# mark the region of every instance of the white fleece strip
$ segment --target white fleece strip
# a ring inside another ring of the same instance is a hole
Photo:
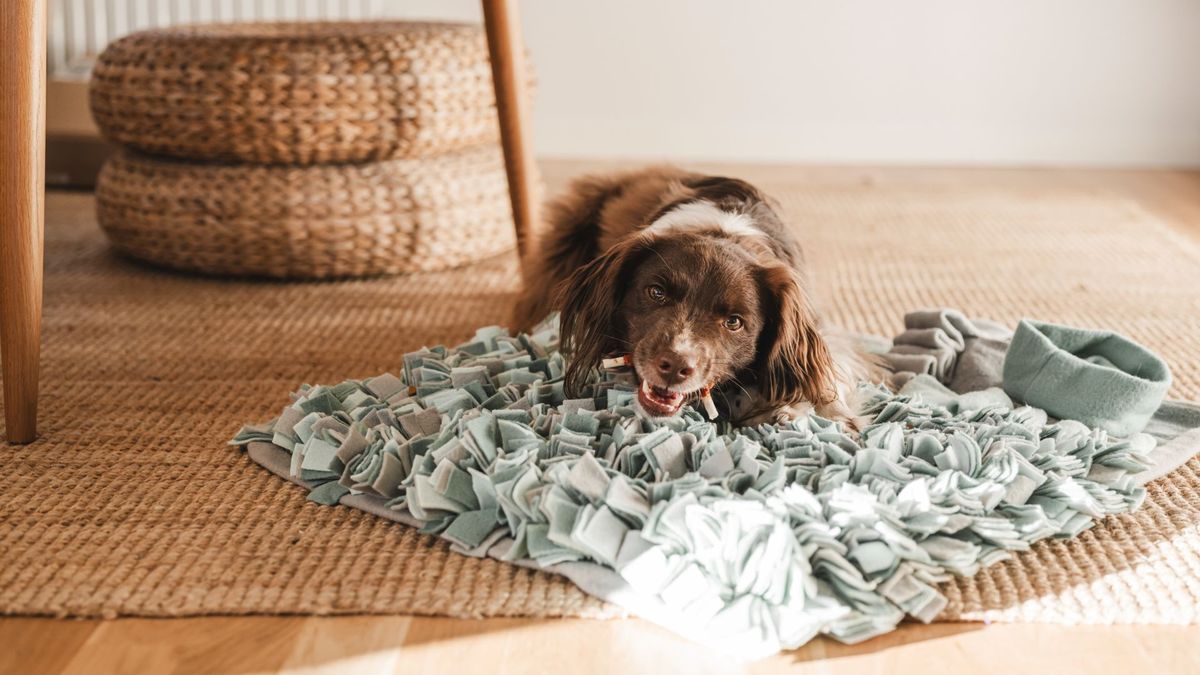
[[[665,214],[645,229],[646,232],[682,231],[696,228],[717,226],[729,235],[761,237],[765,234],[754,226],[753,220],[749,216],[722,210],[709,201],[691,201],[678,207]]]

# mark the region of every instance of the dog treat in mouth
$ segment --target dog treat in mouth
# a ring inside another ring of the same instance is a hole
[[[601,363],[602,368],[607,369],[613,369],[632,366],[632,356],[627,354],[621,356],[603,359]]]
[[[700,392],[700,399],[707,417],[711,420],[715,420],[719,414],[711,395],[712,386],[710,385],[703,388]]]

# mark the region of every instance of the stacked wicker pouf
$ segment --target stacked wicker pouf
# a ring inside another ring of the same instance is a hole
[[[135,33],[108,46],[95,65],[91,86],[92,112],[105,137],[122,147],[101,171],[96,190],[99,221],[116,249],[135,258],[174,268],[207,273],[298,278],[346,277],[444,269],[497,254],[515,245],[485,39],[481,28],[467,24],[381,23],[211,24]]]

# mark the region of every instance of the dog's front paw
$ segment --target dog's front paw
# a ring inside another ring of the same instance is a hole
[[[803,418],[805,418],[813,412],[813,407],[805,402],[801,404],[791,405],[778,408],[769,413],[771,422],[777,425],[782,425],[789,424]]]
[[[839,423],[852,437],[856,437],[870,422],[870,418],[856,414],[841,399],[817,408],[817,413],[821,416]]]
[[[790,423],[801,417],[793,411],[789,409],[783,409],[775,412],[773,416],[773,423],[777,425],[782,425]]]
[[[787,425],[815,414],[838,423],[846,432],[855,437],[871,422],[869,418],[854,414],[841,400],[815,408],[807,402],[783,406],[765,411],[740,421],[741,426],[757,426],[761,424]]]

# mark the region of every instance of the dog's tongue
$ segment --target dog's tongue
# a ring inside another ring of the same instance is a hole
[[[644,381],[638,391],[638,399],[644,409],[654,416],[663,417],[674,415],[682,406],[685,396],[681,393],[673,392],[663,388],[650,385],[648,381]]]

